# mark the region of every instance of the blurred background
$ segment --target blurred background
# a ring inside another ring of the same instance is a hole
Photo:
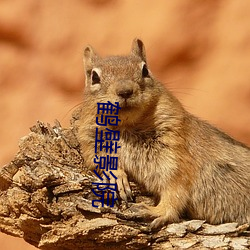
[[[34,1],[0,0],[0,167],[10,161],[18,150],[18,142],[21,137],[29,133],[29,128],[39,120],[53,124],[55,119],[59,120],[63,126],[68,126],[72,108],[81,102],[84,83],[84,77],[82,61],[83,48],[90,43],[100,55],[125,54],[130,51],[132,40],[136,37],[141,38],[145,44],[150,69],[158,79],[165,83],[181,101],[187,110],[222,129],[238,140],[250,145],[250,2],[229,0],[191,1],[180,0],[172,1],[159,0],[153,2],[149,0],[139,1],[129,0],[125,1],[107,0],[53,0]],[[27,250],[36,249],[22,240],[0,233],[0,245],[3,250]]]

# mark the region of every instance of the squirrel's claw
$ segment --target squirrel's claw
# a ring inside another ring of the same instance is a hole
[[[118,189],[119,195],[123,201],[124,200],[126,203],[128,200],[128,199],[132,201],[133,200],[132,196],[132,192],[130,188],[129,181],[128,183],[127,175],[124,171],[120,169],[118,173],[118,177],[116,181]]]

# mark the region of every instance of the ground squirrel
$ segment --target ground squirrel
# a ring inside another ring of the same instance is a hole
[[[94,156],[97,102],[119,102],[121,109],[119,113],[120,122],[118,126],[111,129],[120,131],[120,142],[121,150],[117,153],[119,160],[119,169],[116,173],[118,189],[121,198],[125,200],[127,196],[131,194],[127,176],[142,185],[159,200],[155,207],[142,204],[135,205],[133,210],[152,218],[151,228],[156,228],[168,222],[177,222],[185,213],[189,218],[205,220],[209,223],[215,224],[227,222],[250,223],[250,148],[230,137],[216,128],[192,115],[184,109],[182,105],[163,84],[156,80],[148,68],[144,46],[141,40],[135,39],[132,44],[132,49],[130,54],[126,56],[114,56],[102,58],[97,55],[91,46],[86,47],[84,51],[84,60],[86,79],[82,116],[79,129],[79,138],[82,148],[82,152],[86,165],[93,169],[95,169]]]

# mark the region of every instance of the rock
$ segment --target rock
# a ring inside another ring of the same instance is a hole
[[[235,223],[229,223],[218,225],[209,225],[200,220],[193,220],[170,224],[155,233],[148,230],[150,222],[137,221],[139,219],[127,210],[122,204],[118,206],[96,208],[92,206],[93,195],[91,191],[92,185],[96,177],[86,167],[80,155],[80,150],[77,143],[69,143],[70,138],[74,137],[74,124],[78,124],[76,119],[71,127],[63,129],[58,121],[52,126],[39,122],[31,128],[31,133],[23,138],[19,145],[20,149],[11,163],[5,166],[0,172],[0,179],[6,180],[0,187],[0,231],[14,236],[21,237],[31,244],[45,250],[70,249],[90,249],[102,247],[102,249],[117,249],[118,244],[120,248],[135,249],[153,247],[153,249],[172,248],[184,249],[204,247],[208,248],[231,247],[239,247],[243,249],[250,244],[248,231],[249,225],[239,225]],[[153,203],[152,197],[140,191],[134,182],[131,187],[137,201]]]

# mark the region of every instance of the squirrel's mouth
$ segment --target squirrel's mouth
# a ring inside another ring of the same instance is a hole
[[[124,99],[124,98],[121,100],[119,100],[119,105],[122,109],[127,110],[128,110],[135,107],[136,106],[133,100],[131,99],[133,98]]]

